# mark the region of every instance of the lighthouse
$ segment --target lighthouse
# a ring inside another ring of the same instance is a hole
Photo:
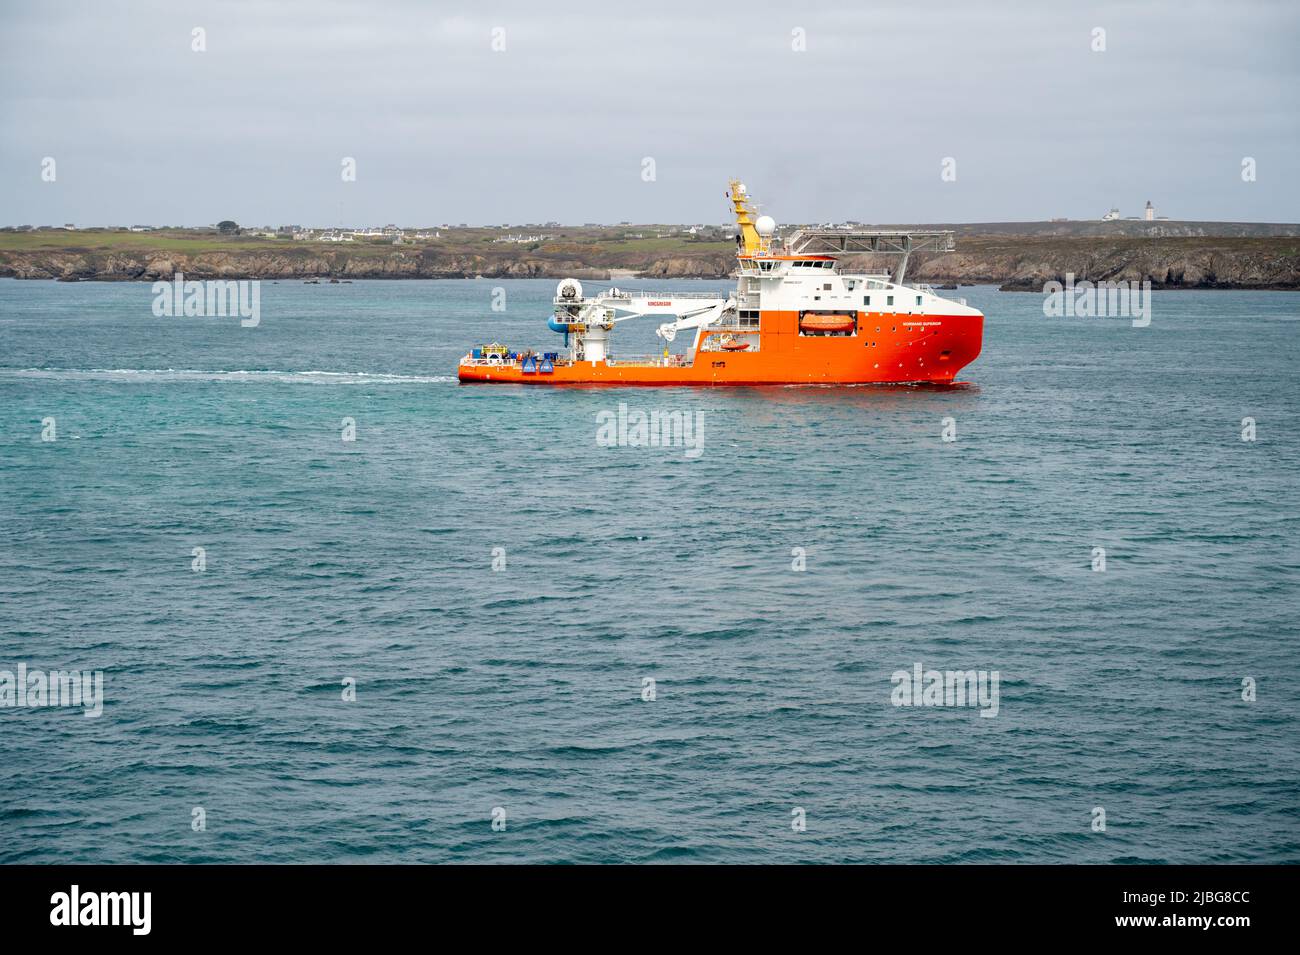
[[[1155,217],[1155,211],[1151,201],[1148,200],[1145,207],[1145,219],[1148,221],[1154,221]]]

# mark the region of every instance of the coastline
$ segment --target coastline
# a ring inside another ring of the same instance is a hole
[[[42,232],[0,234],[0,276],[29,280],[151,282],[171,279],[177,271],[193,279],[280,280],[576,278],[597,281],[651,281],[663,279],[726,279],[734,272],[734,248],[729,241],[638,243],[604,235],[575,235],[533,247],[503,247],[475,235],[417,245],[357,243],[355,247],[200,235],[170,232],[130,236],[112,232],[53,234]],[[1147,282],[1157,289],[1300,290],[1300,237],[1293,235],[1128,235],[992,233],[958,234],[956,252],[912,255],[907,280],[927,284],[994,284],[1006,291],[1040,291],[1048,281]],[[894,260],[885,256],[878,265],[887,269]]]

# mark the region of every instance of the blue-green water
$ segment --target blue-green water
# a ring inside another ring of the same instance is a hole
[[[97,720],[70,709],[0,708],[0,860],[32,862],[574,861],[1179,862],[1300,861],[1300,666],[1297,649],[1298,294],[1156,292],[1150,328],[1118,320],[1044,318],[1041,296],[962,289],[988,315],[984,352],[957,389],[847,388],[557,390],[457,385],[454,362],[474,342],[556,346],[545,325],[553,282],[262,283],[261,326],[245,330],[234,319],[154,318],[149,285],[0,282],[0,667],[103,669],[107,702]],[[634,409],[703,412],[703,454],[693,461],[679,448],[598,447],[596,415],[622,402]],[[1000,711],[890,705],[893,671],[928,668],[998,670]],[[618,331],[626,350],[650,351],[652,321]],[[507,288],[507,311],[490,311],[494,286]],[[1257,441],[1241,441],[1242,418],[1257,419]],[[957,441],[940,440],[943,417],[955,418]],[[1092,570],[1093,547],[1106,548],[1106,571]],[[191,569],[193,547],[206,548],[206,570]],[[492,830],[492,808],[506,809],[506,831]],[[40,440],[44,418],[55,418],[56,441]],[[341,440],[343,418],[356,420],[356,441]],[[356,702],[343,702],[343,679],[356,679]],[[805,548],[806,571],[792,570],[792,549]],[[1093,807],[1105,808],[1106,831],[1093,831]],[[806,810],[807,832],[792,829],[794,808]],[[193,808],[206,810],[206,831],[192,830]],[[1244,678],[1257,681],[1257,700],[1242,700]]]

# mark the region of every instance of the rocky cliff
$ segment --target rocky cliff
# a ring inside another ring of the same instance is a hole
[[[0,275],[34,279],[150,281],[169,278],[178,271],[193,279],[281,279],[323,277],[350,278],[452,278],[484,276],[519,278],[596,272],[585,263],[575,260],[553,262],[522,258],[492,260],[482,256],[436,256],[417,250],[397,250],[381,255],[354,255],[345,250],[276,252],[244,251],[186,253],[170,251],[106,252],[66,250],[62,251],[0,252]]]
[[[1078,281],[1150,281],[1153,288],[1217,288],[1300,289],[1300,239],[1292,237],[1174,237],[1124,239],[977,236],[958,239],[956,253],[914,256],[908,272],[915,281],[995,283],[1007,290],[1041,290],[1046,281],[1064,281],[1068,272]]]

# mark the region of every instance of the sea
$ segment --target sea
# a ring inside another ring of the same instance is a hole
[[[983,352],[953,387],[549,388],[457,384],[457,359],[484,342],[558,351],[563,339],[546,328],[554,280],[260,282],[260,320],[156,315],[150,283],[0,281],[0,858],[2,863],[1300,863],[1299,298],[1298,292],[1156,291],[1145,328],[1125,318],[1048,317],[1042,295],[978,286],[951,291],[987,314]],[[698,427],[698,449],[600,439],[623,405],[626,416],[678,413]],[[19,669],[100,673],[99,711],[20,693]],[[654,352],[654,318],[618,327],[614,351]],[[626,281],[623,287],[708,291],[729,283]]]

